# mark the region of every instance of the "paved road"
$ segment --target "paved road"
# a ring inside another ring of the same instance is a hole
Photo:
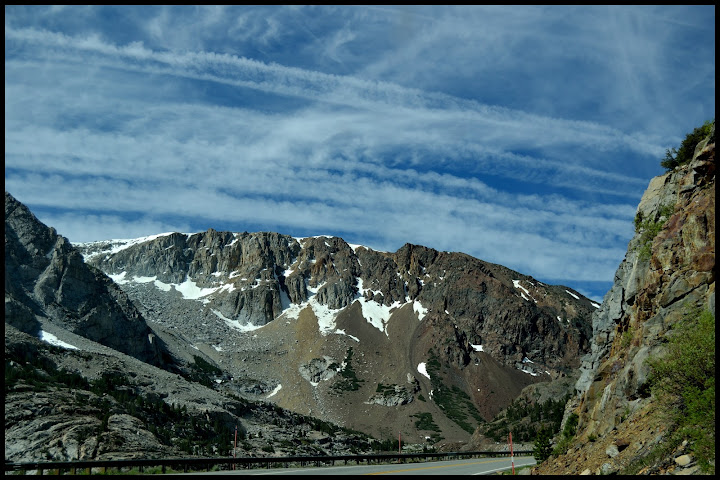
[[[502,470],[511,469],[511,462],[508,457],[501,458],[480,458],[430,462],[379,465],[365,465],[310,467],[301,468],[245,469],[215,472],[197,472],[198,475],[224,474],[253,475],[477,475],[490,474]],[[536,464],[534,457],[529,457],[515,457],[514,462],[515,468]]]

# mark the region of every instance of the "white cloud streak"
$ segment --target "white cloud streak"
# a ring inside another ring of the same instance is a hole
[[[457,72],[459,77],[487,70],[496,61],[503,66],[516,51],[508,44],[508,24],[540,32],[543,9],[505,16],[504,30],[491,24],[475,33],[467,27],[474,16],[497,16],[501,11],[444,9],[439,16],[420,8],[398,20],[385,9],[339,9],[337,28],[323,30],[316,9],[289,7],[270,11],[190,8],[179,17],[176,10],[158,6],[138,22],[138,39],[116,44],[100,31],[65,33],[6,19],[6,189],[73,241],[149,235],[161,231],[192,231],[211,227],[244,230],[247,224],[294,235],[330,233],[383,250],[394,250],[406,242],[467,253],[548,280],[609,282],[626,248],[638,199],[666,146],[664,137],[644,132],[644,127],[623,131],[605,123],[543,113],[538,100],[526,109],[506,108],[441,91],[427,76],[429,60],[439,81],[456,66],[466,66],[477,46],[486,50],[474,58],[488,63]],[[234,42],[268,53],[301,34],[310,40],[298,52],[322,51],[313,65],[285,55],[286,64],[258,60],[234,53],[232,48],[205,50],[215,35],[225,35]],[[375,47],[372,36],[391,24],[398,21],[394,48],[385,55]],[[630,32],[638,37],[638,47],[629,50],[618,72],[642,57],[641,42],[648,37],[644,25]],[[647,44],[653,63],[646,73],[659,72],[658,47]],[[432,44],[447,45],[456,38],[464,39],[458,48],[435,50]],[[318,68],[332,64],[345,74],[326,73]],[[589,53],[603,59],[607,53],[593,47]],[[636,84],[627,95],[638,95],[644,84]],[[583,51],[582,40],[572,52]]]

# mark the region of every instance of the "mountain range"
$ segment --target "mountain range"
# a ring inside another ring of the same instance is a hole
[[[299,238],[272,232],[232,232],[164,233],[142,238],[72,244],[6,191],[5,200],[5,350],[6,460],[15,461],[226,455],[234,448],[240,456],[354,453],[393,449],[398,437],[420,449],[492,448],[488,425],[503,433],[526,405],[565,398],[562,449],[536,469],[536,473],[665,473],[694,463],[672,463],[685,454],[687,441],[664,451],[673,431],[663,420],[652,392],[648,359],[660,357],[690,307],[710,310],[714,319],[714,123],[711,136],[698,146],[692,161],[652,180],[638,207],[636,233],[601,306],[568,287],[545,284],[519,272],[463,254],[407,244],[394,252],[376,251],[329,235]]]
[[[119,353],[128,365],[113,370],[156,368],[147,377],[160,376],[158,370],[203,384],[219,397],[263,404],[381,439],[397,438],[426,445],[467,441],[478,425],[492,418],[528,385],[575,374],[582,354],[589,352],[590,317],[599,306],[568,287],[547,285],[518,272],[465,255],[406,244],[395,252],[381,252],[326,236],[299,238],[269,232],[247,233],[209,231],[192,234],[170,233],[143,238],[72,245],[6,191],[6,353],[19,356],[18,336],[39,350],[50,341],[65,351],[92,356],[81,362],[55,358],[52,362],[93,381],[103,378],[104,370],[96,368],[95,351]],[[196,397],[147,378],[138,384],[125,377],[125,387],[138,395],[152,392],[168,404],[198,410]],[[34,452],[25,448],[22,459],[36,458]],[[232,414],[226,418],[227,428],[233,426]],[[73,456],[56,452],[58,459]]]

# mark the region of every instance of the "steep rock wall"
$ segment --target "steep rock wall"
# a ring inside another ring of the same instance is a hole
[[[617,270],[613,287],[605,296],[601,309],[594,313],[591,351],[583,360],[580,377],[576,385],[577,396],[566,407],[566,417],[572,413],[579,415],[578,433],[567,454],[547,461],[537,469],[537,473],[548,474],[611,473],[648,454],[653,447],[665,439],[667,428],[655,408],[648,384],[649,368],[647,358],[662,354],[665,333],[692,308],[708,309],[715,314],[715,145],[706,140],[699,145],[691,162],[652,180],[638,207],[636,221],[664,222],[658,234],[651,239],[643,235],[642,229],[631,239],[626,256]]]

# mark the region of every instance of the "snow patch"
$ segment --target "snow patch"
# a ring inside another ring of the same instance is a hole
[[[124,271],[119,274],[113,275],[108,275],[115,283],[121,285],[129,283],[129,280],[126,280],[125,277],[127,272]]]
[[[176,232],[167,232],[149,236],[132,239],[115,239],[109,240],[113,245],[109,252],[107,251],[101,253],[105,253],[114,254],[138,244],[146,242],[165,236],[171,235]]]
[[[430,377],[427,371],[425,362],[420,362],[417,367],[417,371],[422,375],[430,379]]]
[[[571,296],[577,300],[580,300],[578,296],[567,290],[565,290],[567,294],[568,293]]]
[[[340,329],[336,329],[334,333],[339,334],[345,335],[349,337],[359,343],[360,341],[358,338],[352,335],[346,333],[344,330]]]
[[[275,388],[266,398],[268,398],[272,397],[278,393],[282,387],[281,383],[280,385],[279,383]]]
[[[201,288],[196,285],[189,277],[183,283],[179,284],[173,284],[176,290],[180,292],[185,299],[199,299],[217,291],[220,287],[210,288]]]
[[[353,251],[354,253],[359,248],[368,248],[362,245],[354,244],[348,244]]]
[[[155,287],[161,290],[168,292],[172,289],[172,285],[168,284],[166,284],[158,280],[154,280],[154,283]]]
[[[211,309],[212,313],[216,315],[219,318],[225,321],[227,325],[234,329],[238,330],[242,332],[249,332],[263,327],[250,324],[242,325],[239,321],[227,318],[218,311],[214,309]],[[216,346],[216,350],[221,351],[217,348]]]
[[[373,326],[387,335],[387,324],[393,312],[402,305],[398,301],[394,302],[391,306],[382,305],[374,301],[368,301],[363,297],[361,297],[356,300],[360,303],[363,317]]]
[[[58,339],[55,335],[51,334],[51,333],[40,330],[38,338],[41,340],[46,342],[52,345],[68,349],[80,349],[75,346],[63,341]]]
[[[413,303],[413,309],[416,314],[417,314],[418,318],[419,321],[423,320],[423,318],[427,315],[428,311],[428,309],[424,307],[423,306],[419,301],[415,300]]]
[[[484,351],[483,349],[483,345],[479,345],[471,344],[471,346],[474,350],[475,351],[480,351],[480,352]]]
[[[138,276],[134,277],[132,281],[134,282],[141,283],[145,283],[154,282],[157,278],[157,276],[149,277],[136,277]]]
[[[521,291],[521,297],[527,301],[530,301],[531,298],[537,304],[537,300],[534,299],[527,289],[526,289],[520,284],[520,280],[513,280],[513,284],[515,288],[522,290],[525,294],[524,295]],[[526,293],[530,298],[526,298],[525,295]]]

